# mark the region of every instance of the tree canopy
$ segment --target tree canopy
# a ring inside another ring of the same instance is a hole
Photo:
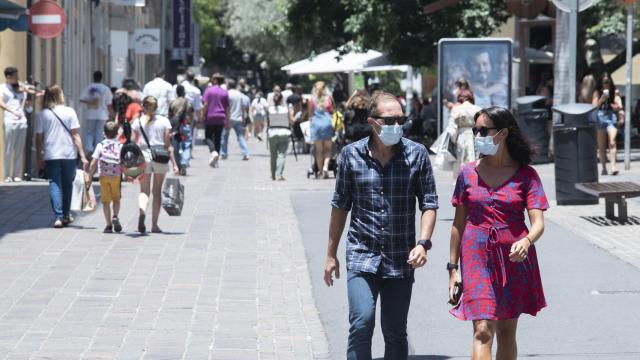
[[[441,38],[452,37],[482,37],[492,33],[511,16],[502,0],[461,0],[457,5],[429,14],[423,13],[423,7],[435,1],[421,0],[389,1],[385,0],[342,0],[330,2],[318,0],[291,0],[287,6],[288,34],[298,43],[310,43],[319,51],[337,47],[351,40],[357,46],[381,51],[387,54],[393,62],[418,66],[428,66],[436,62],[437,43]]]

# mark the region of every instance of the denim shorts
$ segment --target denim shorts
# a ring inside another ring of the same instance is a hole
[[[616,113],[610,110],[597,110],[598,129],[602,130],[616,127],[617,119]]]

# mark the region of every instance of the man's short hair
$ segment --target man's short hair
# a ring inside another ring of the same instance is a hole
[[[106,138],[111,139],[115,138],[118,134],[118,126],[117,122],[113,121],[106,121],[104,125],[103,130],[106,137]]]
[[[95,71],[93,74],[93,78],[94,82],[101,82],[103,78],[103,73],[100,71]]]
[[[233,79],[231,78],[227,80],[227,88],[230,89],[235,89],[236,87],[236,81]]]
[[[158,69],[155,74],[155,77],[158,78],[164,78],[165,74],[165,70],[163,69]]]
[[[214,80],[215,80],[218,85],[220,85],[224,82],[225,78],[223,74],[219,73],[214,73],[211,77],[210,79],[213,84]]]
[[[16,67],[7,67],[6,69],[5,67],[4,73],[5,77],[11,76],[17,74],[18,70]]]
[[[378,116],[378,104],[386,102],[397,102],[402,108],[402,105],[396,96],[387,92],[381,91],[376,91],[372,96],[369,102],[367,110],[368,110],[368,116],[371,117]]]
[[[180,85],[176,86],[176,95],[179,97],[184,97],[185,95],[185,89],[183,85]]]
[[[185,74],[186,79],[190,82],[194,82],[193,81],[195,78],[195,74],[191,70],[187,70]]]

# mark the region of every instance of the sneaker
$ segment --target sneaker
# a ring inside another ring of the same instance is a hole
[[[13,180],[15,182],[21,182],[23,181],[21,177],[14,177]]]
[[[11,177],[7,177],[4,181],[5,182],[13,182],[13,179]]]
[[[108,225],[104,228],[103,233],[113,233],[113,227],[112,225]]]
[[[179,173],[182,176],[186,176],[187,174],[186,166],[180,166]]]
[[[56,219],[54,222],[53,227],[58,229],[63,228],[63,223],[61,219]]]
[[[243,161],[247,161],[250,160],[250,156],[248,155],[244,155],[242,159]]]
[[[284,178],[285,177],[281,175],[280,177],[279,175],[277,180],[279,181],[283,181],[287,180]]]
[[[71,215],[67,215],[63,217],[62,220],[63,225],[66,226],[74,222],[75,220]]]
[[[227,160],[228,156],[229,155],[223,154],[225,155],[221,155],[221,159],[223,160]]]
[[[210,153],[209,162],[209,166],[213,167],[217,167],[217,164],[220,156],[219,155],[217,151],[214,151]]]
[[[122,231],[122,226],[119,221],[119,219],[118,217],[114,217],[112,218],[113,230],[118,233]]]
[[[138,231],[141,233],[145,233],[146,232],[146,228],[144,223],[145,221],[145,215],[139,215],[138,227]]]

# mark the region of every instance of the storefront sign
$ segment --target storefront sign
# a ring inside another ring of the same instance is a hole
[[[160,29],[156,28],[150,29],[135,29],[133,39],[134,47],[136,54],[160,54],[161,42]]]

